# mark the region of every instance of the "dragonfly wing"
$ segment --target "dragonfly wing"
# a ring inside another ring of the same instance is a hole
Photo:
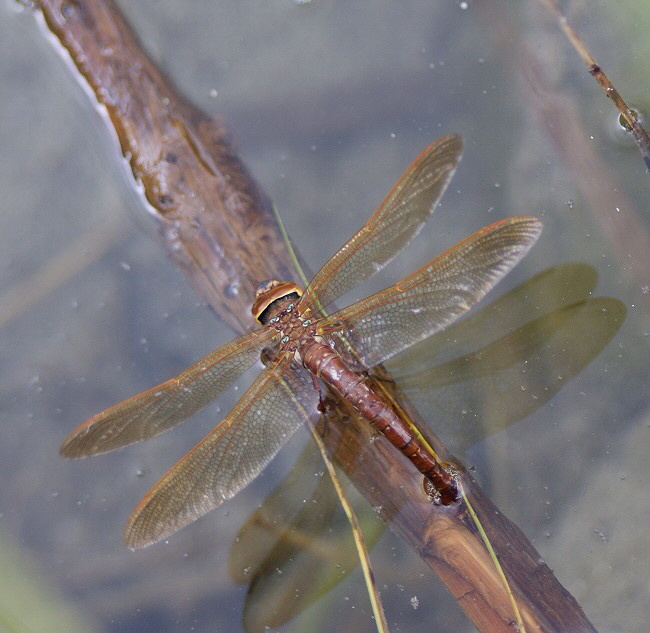
[[[179,461],[151,490],[140,503],[127,522],[124,539],[126,545],[134,549],[148,546],[165,538],[214,509],[233,496],[257,476],[301,425],[306,417],[313,413],[318,402],[318,394],[308,371],[290,364],[292,359],[285,357],[263,371],[226,418],[202,441]]]
[[[157,435],[175,426],[203,408],[224,391],[247,369],[260,357],[260,349],[268,344],[274,333],[270,330],[260,330],[242,336],[212,352],[174,378],[108,409],[92,418],[73,431],[62,444],[60,451],[64,457],[77,458],[104,453]]]
[[[352,367],[368,368],[380,363],[446,327],[473,306],[502,278],[506,275],[527,252],[539,236],[543,225],[534,217],[513,217],[481,230],[461,242],[396,284],[324,319],[319,330]]]
[[[331,258],[315,276],[305,291],[301,304],[304,308],[321,309],[381,269],[407,246],[419,232],[437,204],[454,172],[462,152],[462,142],[460,136],[450,135],[440,139],[428,147],[405,172],[366,224]]]

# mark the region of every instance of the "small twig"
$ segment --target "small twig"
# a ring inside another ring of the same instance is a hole
[[[584,44],[575,31],[568,22],[566,17],[558,7],[556,0],[541,0],[556,18],[560,27],[587,67],[590,73],[600,85],[608,98],[612,100],[619,112],[621,125],[630,133],[639,150],[646,165],[647,170],[650,171],[650,137],[639,120],[637,113],[631,110]]]

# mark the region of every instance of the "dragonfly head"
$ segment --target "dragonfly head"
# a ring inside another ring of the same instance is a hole
[[[257,289],[255,299],[252,308],[252,315],[263,325],[267,323],[269,319],[282,311],[287,303],[294,302],[298,300],[302,295],[302,288],[291,282],[283,282],[276,280],[268,280],[261,283]]]

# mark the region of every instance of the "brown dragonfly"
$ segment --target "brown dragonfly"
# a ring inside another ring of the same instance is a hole
[[[65,440],[60,450],[64,457],[77,458],[104,453],[158,435],[193,415],[218,396],[259,359],[266,367],[224,420],[181,460],[148,493],[133,512],[125,527],[124,542],[131,548],[145,547],[163,539],[230,499],[257,476],[307,418],[318,411],[323,384],[350,404],[414,464],[430,483],[435,503],[452,504],[458,495],[455,477],[398,411],[398,406],[371,388],[367,375],[368,370],[447,326],[477,303],[525,254],[540,235],[541,223],[533,217],[514,217],[495,224],[472,235],[394,285],[331,315],[325,311],[332,302],[382,268],[413,240],[435,208],[457,166],[462,150],[461,138],[452,134],[433,143],[412,163],[365,225],[325,264],[303,291],[294,283],[271,280],[259,286],[252,310],[261,327],[219,348],[172,379],[99,414],[77,428]]]

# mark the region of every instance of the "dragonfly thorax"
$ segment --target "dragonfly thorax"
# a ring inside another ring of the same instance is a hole
[[[308,343],[313,342],[316,332],[316,328],[311,319],[301,313],[299,307],[302,289],[292,282],[282,282],[275,280],[270,280],[262,283],[257,289],[255,302],[252,308],[253,314],[262,325],[275,329],[279,334],[280,349],[284,352],[295,353]]]
[[[300,350],[314,341],[317,335],[315,322],[300,313],[295,301],[284,297],[275,301],[270,308],[280,307],[279,311],[273,313],[263,324],[267,327],[271,327],[279,333],[280,348],[282,352],[296,353],[300,354]]]

